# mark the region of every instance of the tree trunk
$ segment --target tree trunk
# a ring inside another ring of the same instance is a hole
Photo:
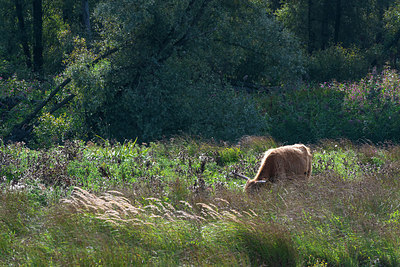
[[[90,40],[92,36],[91,30],[90,19],[89,4],[88,0],[82,0],[82,16],[83,24],[85,28],[87,36],[88,39]]]
[[[42,24],[42,0],[33,0],[33,33],[34,37],[33,48],[34,72],[36,72],[39,76],[39,78],[43,78],[43,50],[42,29],[43,25]]]
[[[22,45],[24,54],[26,58],[26,64],[27,68],[31,69],[32,65],[31,59],[30,48],[29,50],[28,40],[26,32],[25,23],[23,13],[23,7],[21,1],[22,0],[15,0],[16,15],[17,15],[19,31],[19,36],[21,44]]]
[[[334,42],[336,45],[339,41],[340,26],[341,22],[341,12],[342,14],[341,0],[336,0],[336,12],[335,21],[334,38]]]
[[[390,5],[389,5],[388,1],[378,1],[377,4],[378,13],[379,29],[375,37],[375,41],[377,44],[381,44],[384,43],[384,28],[385,30],[384,23],[384,15]]]
[[[326,47],[328,42],[328,20],[329,4],[327,0],[324,0],[322,4],[322,9],[321,28],[321,35],[320,33],[321,41],[321,48],[323,51]]]
[[[314,35],[312,27],[312,12],[313,4],[312,0],[308,0],[308,26],[307,31],[308,29],[308,52],[311,54],[314,48]]]
[[[63,17],[63,21],[69,24],[70,26],[72,22],[73,6],[73,2],[70,0],[64,0],[63,3],[62,9]]]

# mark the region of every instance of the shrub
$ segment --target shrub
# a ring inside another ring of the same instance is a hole
[[[367,73],[370,66],[362,51],[354,48],[345,48],[339,45],[335,45],[323,50],[318,51],[311,55],[309,65],[308,67],[309,77],[311,81],[321,82],[335,80],[342,81],[358,79],[362,77]]]
[[[296,84],[304,73],[304,58],[300,44],[297,39],[265,11],[263,4],[258,1],[235,2],[223,1],[194,2],[186,8],[183,2],[169,0],[157,1],[149,3],[117,1],[116,3],[102,3],[94,10],[94,15],[102,25],[107,25],[101,35],[108,40],[103,43],[123,47],[111,58],[109,67],[104,75],[104,87],[93,93],[103,95],[94,108],[92,94],[85,95],[84,106],[89,107],[89,111],[85,109],[87,122],[84,126],[107,138],[115,138],[119,140],[137,138],[143,141],[159,139],[182,133],[210,138],[234,141],[245,135],[261,135],[265,133],[266,123],[253,104],[253,100],[245,94],[238,92],[242,84],[283,85]],[[78,88],[84,88],[86,84],[80,84]],[[138,15],[132,17],[132,12]]]
[[[33,134],[34,136],[34,141],[38,147],[49,147],[55,144],[59,144],[65,142],[64,138],[68,133],[70,129],[70,121],[66,114],[63,114],[58,117],[48,113],[44,113],[39,119],[39,124],[36,126],[34,126]]]
[[[3,59],[0,59],[0,77],[7,76],[9,73],[11,68],[10,67],[11,64],[7,61]],[[0,53],[2,53],[3,52],[0,47]]]
[[[367,139],[375,143],[391,140],[395,142],[399,141],[400,123],[400,76],[397,71],[387,68],[380,74],[374,72],[357,82],[341,83],[337,82],[306,85],[297,90],[281,93],[272,93],[268,95],[259,94],[258,101],[259,107],[265,114],[270,127],[267,132],[273,137],[280,141],[293,143],[298,142],[315,142],[321,139],[332,138],[347,138],[351,140],[358,140]]]
[[[338,90],[345,92],[346,96],[344,100],[344,110],[347,114],[348,121],[351,125],[353,129],[352,131],[355,136],[358,132],[358,138],[367,138],[374,142],[390,140],[396,141],[400,140],[398,133],[400,132],[400,88],[399,83],[400,77],[397,72],[386,67],[382,74],[372,73],[359,82],[355,83],[335,84]]]
[[[0,141],[0,182],[6,181],[9,182],[17,183],[20,178],[21,178],[28,168],[29,156],[30,152],[25,146],[23,142],[5,145],[1,139]]]
[[[310,86],[309,88],[305,87],[298,90],[289,92],[282,94],[275,94],[267,98],[260,98],[259,102],[261,109],[266,112],[266,119],[271,127],[268,130],[271,136],[280,141],[292,143],[305,142],[314,142],[322,138],[336,138],[341,137],[343,124],[338,123],[343,115],[342,104],[344,93],[327,87],[316,87]]]

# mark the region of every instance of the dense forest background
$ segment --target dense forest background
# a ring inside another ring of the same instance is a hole
[[[400,123],[398,63],[400,38],[400,2],[393,0],[337,0],[333,1],[323,0],[138,0],[134,1],[64,0],[0,0],[0,135],[2,139],[24,141],[34,146],[48,146],[75,138],[87,140],[97,136],[108,139],[122,140],[139,138],[143,142],[181,134],[187,134],[222,140],[236,140],[244,135],[270,135],[283,142],[311,142],[324,138],[366,139],[376,142],[388,140],[399,141]]]

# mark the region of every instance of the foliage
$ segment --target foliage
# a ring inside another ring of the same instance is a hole
[[[399,9],[399,2],[394,0],[372,1],[351,0],[347,1],[307,0],[285,0],[271,10],[279,20],[301,40],[309,53],[311,62],[308,78],[312,81],[327,81],[333,79],[340,81],[355,80],[363,76],[373,67],[381,68],[389,62],[393,68],[397,68],[398,48],[399,35],[397,10]]]
[[[42,98],[44,94],[43,92],[48,86],[48,85],[35,80],[24,80],[14,75],[6,79],[7,78],[0,77],[0,120],[1,124],[0,129],[0,136],[4,137],[8,134],[12,126],[18,123],[22,122],[23,118],[32,111],[35,102]]]
[[[314,52],[311,56],[308,68],[309,68],[308,73],[310,80],[318,82],[325,82],[334,79],[341,81],[352,80],[357,80],[364,76],[368,71],[370,67],[370,63],[368,62],[365,54],[358,49],[347,49],[340,46],[332,46],[326,49]]]
[[[214,1],[158,2],[130,3],[120,2],[100,3],[95,12],[99,25],[106,25],[100,33],[104,40],[98,43],[103,50],[107,47],[122,47],[110,62],[109,67],[98,80],[105,81],[102,88],[92,86],[93,79],[86,80],[84,84],[78,84],[76,89],[89,88],[98,88],[93,94],[83,91],[83,97],[87,126],[96,133],[108,138],[119,139],[139,137],[143,140],[153,140],[165,136],[170,136],[181,132],[227,140],[235,140],[246,134],[262,134],[266,126],[248,97],[241,92],[232,90],[242,81],[271,85],[280,85],[298,81],[303,71],[301,50],[295,38],[252,2],[228,4],[220,4]],[[97,99],[99,94],[105,97]]]
[[[27,160],[29,154],[29,150],[24,147],[24,143],[17,143],[10,145],[5,145],[1,140],[0,158],[1,162],[1,166],[0,173],[2,182],[17,182],[22,176],[25,171],[26,171],[29,160]]]
[[[4,265],[15,264],[90,265],[94,264],[115,265],[137,264],[162,265],[208,264],[213,265],[266,265],[270,266],[373,265],[397,266],[400,260],[399,241],[399,174],[398,161],[400,150],[398,146],[357,145],[345,140],[339,142],[327,140],[311,146],[314,154],[313,173],[310,181],[275,185],[258,195],[247,195],[239,189],[244,182],[235,180],[226,175],[233,170],[249,175],[254,174],[260,159],[259,145],[262,139],[267,149],[274,144],[272,139],[257,137],[248,137],[235,146],[206,142],[186,137],[146,145],[133,142],[112,144],[106,140],[100,140],[99,144],[78,142],[71,142],[61,147],[38,151],[30,150],[20,143],[1,146],[1,165],[21,172],[9,172],[9,179],[1,181],[0,202],[0,263]],[[215,151],[238,156],[232,157],[222,165],[215,163],[218,155]],[[70,184],[84,189],[74,189],[70,196]],[[0,173],[3,178],[6,174],[2,168]]]
[[[192,83],[193,73],[187,70],[179,75],[174,75],[191,63],[182,60],[182,65],[175,64],[175,68],[161,68],[157,78],[153,77],[154,85],[147,87],[147,92],[128,93],[117,100],[110,97],[104,75],[111,67],[106,61],[91,68],[78,68],[85,63],[72,64],[68,71],[77,77],[68,89],[51,102],[55,105],[70,94],[75,96],[74,101],[69,105],[50,115],[42,115],[40,123],[35,126],[34,134],[35,138],[30,144],[48,146],[62,142],[67,138],[78,136],[86,138],[98,133],[105,137],[112,137],[122,140],[131,135],[138,136],[143,141],[158,139],[162,137],[183,133],[221,140],[234,141],[247,134],[268,134],[281,141],[296,142],[315,142],[324,138],[347,138],[353,140],[367,139],[373,142],[398,141],[399,121],[399,103],[398,72],[387,67],[380,73],[375,70],[364,78],[357,82],[335,82],[315,84],[303,84],[299,89],[264,93],[260,92],[251,94],[235,91],[232,87],[213,76],[199,78],[196,84]],[[7,135],[14,123],[20,123],[23,117],[33,110],[33,104],[51,91],[44,90],[50,84],[20,80],[14,76],[6,80],[1,78],[0,85],[3,89],[1,94],[2,136]],[[89,62],[94,56],[88,52],[84,41],[76,39],[79,49],[86,52],[74,52],[77,59]],[[191,70],[202,68],[200,63],[192,65]],[[165,80],[162,91],[157,87]],[[84,53],[89,57],[78,57]],[[215,83],[213,87],[207,85]]]
[[[56,118],[52,115],[48,113],[44,113],[39,119],[39,125],[34,127],[33,133],[35,137],[33,138],[39,147],[49,147],[55,144],[59,144],[64,142],[64,139],[67,133],[70,129],[70,123],[64,114]]]
[[[327,48],[331,44],[336,45],[341,42],[345,47],[355,46],[361,48],[366,48],[372,45],[376,36],[382,28],[380,22],[382,14],[387,10],[388,6],[395,3],[395,1],[366,1],[358,0],[342,1],[338,3],[337,1],[315,0],[310,1],[306,0],[295,1],[293,0],[285,0],[275,12],[279,20],[306,43],[310,51],[313,51]],[[335,31],[339,31],[338,33],[337,40],[335,40]]]
[[[382,23],[384,24],[384,28],[385,44],[386,52],[389,56],[391,65],[394,68],[398,68],[398,62],[396,62],[397,55],[399,54],[399,49],[400,27],[398,13],[400,9],[400,5],[398,1],[395,4],[388,8],[384,15]]]
[[[0,136],[9,139],[24,131],[29,133],[34,128],[33,134],[23,140],[34,146],[50,146],[72,138],[90,139],[97,135],[120,141],[135,138],[147,142],[182,134],[194,135],[217,140],[236,141],[245,135],[272,135],[276,140],[294,142],[315,142],[322,138],[368,139],[374,142],[389,140],[398,141],[399,122],[396,83],[398,79],[396,72],[387,67],[379,76],[374,69],[372,76],[361,79],[372,66],[377,65],[378,72],[386,61],[396,67],[399,35],[397,13],[400,4],[392,0],[378,1],[328,1],[324,0],[300,1],[217,1],[211,0],[175,1],[90,1],[92,33],[87,33],[80,20],[81,5],[73,1],[43,1],[45,7],[43,20],[44,60],[45,75],[38,82],[31,74],[28,66],[31,56],[23,48],[25,40],[29,51],[32,46],[32,17],[31,2],[24,0],[13,2],[0,1]],[[41,103],[46,105],[25,125],[20,125]],[[25,31],[17,14],[18,9],[25,20]],[[53,96],[51,92],[63,84],[61,90]],[[311,83],[300,83],[303,78]],[[52,95],[49,102],[42,102]]]
[[[25,37],[29,52],[32,53],[33,39],[33,33],[32,26],[33,22],[32,5],[32,1],[21,0],[11,2],[7,1],[1,1],[0,15],[0,63],[4,60],[8,63],[3,71],[0,66],[0,75],[7,78],[15,74],[26,79],[32,77],[32,71],[25,61],[32,61],[32,55],[26,55],[22,48],[22,41]],[[43,46],[44,70],[46,74],[51,76],[57,74],[63,70],[64,66],[62,62],[65,55],[70,53],[73,47],[72,37],[80,35],[85,36],[82,34],[81,11],[81,6],[71,1],[55,1],[43,0],[43,26]],[[16,2],[20,3],[24,26],[24,33],[20,27],[20,22],[16,14]],[[99,1],[90,1],[94,5]]]
[[[49,82],[43,82],[36,80],[25,80],[14,75],[6,79],[0,78],[0,138],[13,137],[11,132],[14,126],[22,123],[25,118],[31,114],[36,107],[42,100],[50,95],[53,83]],[[85,137],[85,132],[82,128],[82,120],[78,110],[72,108],[68,109],[63,109],[58,112],[52,110],[58,103],[62,101],[65,96],[68,96],[69,92],[63,92],[55,97],[50,103],[48,107],[44,107],[37,122],[33,123],[32,130],[30,137],[23,140],[34,146],[39,146],[48,147],[52,145],[62,143],[66,137],[71,138],[75,136]],[[23,125],[23,127],[29,128],[29,125]],[[56,81],[62,77],[57,76]]]
[[[342,133],[346,126],[337,122],[344,113],[342,109],[342,105],[344,94],[337,90],[333,90],[328,87],[316,87],[312,85],[308,87],[305,86],[301,89],[289,92],[285,94],[278,93],[274,93],[270,96],[264,97],[261,93],[258,99],[260,106],[271,126],[268,131],[274,138],[292,143],[301,142],[314,142],[322,138],[337,138],[345,136],[350,139],[351,137]]]
[[[18,57],[22,54],[17,45],[19,35],[15,34],[17,27],[15,16],[10,16],[9,14],[11,10],[14,10],[14,2],[10,2],[5,0],[0,1],[0,37],[0,76],[7,79],[14,74],[16,69],[21,70],[21,62],[19,62]]]
[[[292,143],[299,142],[316,142],[321,139],[328,138],[347,138],[355,141],[366,139],[376,143],[392,140],[397,143],[399,128],[399,90],[398,86],[399,78],[397,71],[386,68],[382,73],[373,72],[358,82],[349,82],[343,83],[335,82],[304,86],[297,90],[283,93],[259,94],[257,100],[260,108],[269,122],[269,126],[274,126],[267,130],[274,138]]]
[[[357,83],[339,84],[338,87],[346,92],[346,96],[344,104],[345,111],[350,115],[350,121],[354,131],[359,131],[363,138],[367,138],[375,142],[387,140],[398,140],[397,133],[400,129],[399,120],[399,107],[400,91],[398,86],[398,82],[399,77],[396,71],[386,68],[381,74],[373,73]]]
[[[199,67],[195,64],[186,70],[188,61],[177,67],[167,67],[158,73],[161,77],[157,75],[152,77],[152,82],[146,88],[145,92],[137,91],[129,91],[115,99],[108,91],[106,101],[93,112],[95,116],[87,118],[88,123],[101,135],[107,137],[113,137],[119,140],[133,136],[137,136],[144,141],[158,139],[163,136],[169,136],[180,133],[200,135],[204,137],[228,140],[234,140],[245,134],[261,134],[265,128],[265,123],[252,103],[250,98],[243,94],[235,92],[230,88],[216,81],[215,77],[205,77],[193,82],[194,74],[190,72]],[[101,121],[97,120],[100,115]],[[180,73],[179,77],[175,73]]]

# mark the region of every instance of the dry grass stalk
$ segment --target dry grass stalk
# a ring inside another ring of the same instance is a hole
[[[62,200],[61,203],[68,206],[74,210],[78,212],[89,212],[97,214],[99,219],[101,219],[115,223],[122,222],[139,214],[142,210],[133,206],[128,199],[123,196],[123,194],[117,191],[110,191],[105,193],[99,197],[83,189],[78,187],[74,187],[73,191],[70,198]]]
[[[230,202],[220,198],[216,199],[217,203],[225,207],[219,207],[212,203],[195,203],[200,209],[200,215],[196,214],[191,204],[185,201],[179,201],[185,206],[185,210],[177,210],[172,204],[163,202],[159,199],[155,198],[146,198],[151,203],[142,209],[132,205],[130,201],[120,191],[109,191],[104,193],[99,197],[79,187],[74,187],[73,191],[70,198],[61,200],[61,203],[67,206],[77,212],[87,212],[95,214],[96,218],[100,219],[115,225],[125,224],[136,225],[152,224],[154,220],[162,219],[170,222],[174,222],[178,220],[186,220],[198,223],[206,221],[208,217],[214,220],[227,220],[236,222],[240,222],[241,219],[250,218],[257,216],[254,211],[242,212],[229,208]],[[146,217],[150,222],[146,221]]]

